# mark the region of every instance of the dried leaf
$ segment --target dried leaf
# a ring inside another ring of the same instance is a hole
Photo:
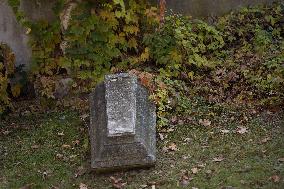
[[[80,183],[79,188],[80,189],[88,189],[87,185],[83,183]]]
[[[188,176],[189,175],[185,174],[183,176],[182,174],[180,181],[179,182],[180,186],[186,187],[187,186],[188,186],[190,181],[194,179],[193,178]]]
[[[63,157],[63,155],[58,153],[57,155],[56,153],[56,158],[58,159],[62,159]]]
[[[239,128],[235,131],[240,134],[244,134],[248,132],[248,129],[245,127],[237,127]]]
[[[224,159],[226,159],[221,156],[213,158],[213,162],[220,162],[224,160]]]
[[[269,137],[267,137],[263,139],[260,141],[260,144],[262,144],[266,143],[272,139]]]
[[[112,184],[112,187],[116,189],[122,189],[126,184],[126,182],[122,182],[124,181],[120,178],[116,178],[112,176],[111,175],[110,180]]]
[[[165,153],[169,151],[168,147],[164,146],[162,149],[163,152]]]
[[[148,187],[148,185],[144,184],[145,185],[140,185],[140,188],[143,189]]]
[[[75,178],[76,178],[83,175],[87,172],[87,169],[83,166],[79,166],[77,169],[75,174]]]
[[[79,145],[80,143],[80,141],[78,140],[76,140],[71,142],[73,143],[71,144],[75,145]]]
[[[64,136],[64,132],[58,132],[57,135],[60,136]]]
[[[191,138],[186,138],[185,137],[184,142],[188,143],[192,142],[193,139]]]
[[[89,117],[89,114],[84,114],[79,117],[83,120],[84,120]]]
[[[198,173],[199,169],[198,171],[198,168],[195,167],[191,169],[192,173],[194,174]]]
[[[177,150],[177,145],[174,143],[170,143],[170,145],[168,147],[169,150],[172,151],[177,151],[178,149]]]
[[[212,170],[206,170],[205,172],[207,176],[210,176],[212,174]]]
[[[160,133],[158,134],[161,141],[163,141],[165,137],[164,136],[162,133]]]
[[[225,134],[230,133],[230,130],[224,129],[220,131],[222,132],[220,133]]]
[[[211,125],[211,121],[210,121],[207,119],[201,119],[199,120],[199,124],[200,124],[204,126],[206,126],[206,127]]]
[[[184,160],[188,159],[190,156],[183,155],[182,158]]]
[[[207,165],[205,164],[203,164],[201,163],[196,166],[199,168],[203,168]]]
[[[278,183],[280,181],[280,177],[278,175],[274,175],[270,177],[270,181],[271,180],[276,183]]]
[[[63,148],[71,148],[71,146],[67,144],[63,144],[62,147]]]
[[[280,162],[284,162],[284,157],[280,158],[277,160]]]

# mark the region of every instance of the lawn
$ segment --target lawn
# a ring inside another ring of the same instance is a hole
[[[158,155],[156,166],[145,170],[132,170],[113,173],[97,174],[90,169],[90,148],[88,138],[88,116],[70,110],[60,112],[38,113],[27,113],[23,115],[11,115],[0,123],[0,188],[78,188],[82,189],[99,188],[197,188],[276,188],[284,188],[284,119],[282,111],[258,111],[246,116],[237,112],[233,115],[226,113],[206,119],[200,119],[197,115],[187,119],[191,121],[171,120],[176,123],[159,131],[157,135],[158,141],[157,147]]]

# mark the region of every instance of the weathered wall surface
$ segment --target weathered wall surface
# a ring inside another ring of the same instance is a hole
[[[24,30],[17,21],[12,9],[11,9],[6,0],[0,0],[0,43],[2,42],[8,44],[12,49],[16,56],[16,65],[20,65],[22,64],[26,65],[26,70],[30,62],[31,55],[31,51],[28,44],[28,35],[26,35]],[[45,0],[41,2],[37,0],[21,0],[21,8],[25,13],[29,19],[36,20],[43,19],[52,20],[53,18],[52,9],[52,5],[55,0],[51,0],[47,1]]]
[[[167,8],[179,13],[191,15],[194,17],[206,17],[216,15],[222,15],[234,9],[237,9],[246,6],[256,5],[266,3],[271,3],[277,0],[167,0]]]
[[[16,56],[16,64],[18,65],[23,64],[27,65],[29,63],[30,57],[30,50],[27,43],[28,41],[28,37],[26,36],[24,31],[17,22],[13,12],[11,8],[7,4],[6,0],[0,0],[0,43],[3,42],[9,45],[12,49]]]

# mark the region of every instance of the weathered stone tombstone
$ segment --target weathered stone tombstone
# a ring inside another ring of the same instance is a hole
[[[90,136],[91,142],[91,167],[99,171],[139,167],[148,167],[154,165],[156,158],[156,120],[155,105],[149,101],[149,95],[147,89],[142,86],[137,80],[136,76],[125,73],[118,74],[105,76],[105,81],[97,86],[91,94],[90,100],[91,104]]]

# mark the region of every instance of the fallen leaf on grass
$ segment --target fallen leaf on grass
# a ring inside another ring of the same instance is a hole
[[[63,155],[58,153],[57,155],[56,153],[56,158],[58,159],[62,159],[63,157]]]
[[[185,121],[180,119],[179,121],[178,119],[178,125],[184,125]]]
[[[146,185],[140,185],[140,188],[143,189],[148,187],[148,185],[144,184]]]
[[[176,129],[172,128],[168,128],[170,129],[167,129],[168,134],[169,133],[174,131]]]
[[[62,148],[70,148],[72,147],[68,144],[64,144],[63,143]]]
[[[210,121],[207,119],[201,119],[199,120],[199,124],[200,124],[204,126],[206,126],[206,127],[211,125],[211,121]]]
[[[224,160],[224,159],[226,159],[221,156],[213,158],[213,162],[220,162]]]
[[[87,169],[83,166],[79,166],[77,169],[75,174],[75,178],[76,178],[83,175],[87,172]]]
[[[220,130],[222,134],[225,134],[230,133],[230,130],[224,129],[222,130]]]
[[[280,177],[278,175],[274,175],[270,177],[270,181],[271,180],[276,183],[278,183],[280,181]]]
[[[182,155],[182,159],[185,160],[189,159],[190,157],[190,155]]]
[[[158,134],[161,141],[163,141],[165,137],[164,136],[162,133],[160,133]]]
[[[174,143],[170,143],[170,145],[168,147],[169,150],[172,151],[177,151],[178,150],[176,144]]]
[[[5,135],[7,135],[11,133],[12,132],[7,130],[2,133]]]
[[[71,142],[73,143],[71,144],[75,145],[79,145],[80,143],[80,141],[78,140],[76,140]]]
[[[195,167],[191,169],[192,173],[194,174],[198,173],[199,169],[198,171],[198,168]]]
[[[262,144],[266,143],[272,139],[269,137],[267,137],[263,139],[260,141],[260,144]]]
[[[284,157],[280,158],[277,160],[280,162],[284,162]]]
[[[177,117],[178,116],[173,116],[170,120],[172,124],[176,124],[178,120]]]
[[[241,185],[242,184],[243,184],[247,183],[243,180],[240,180]]]
[[[118,179],[112,176],[111,175],[110,180],[112,184],[112,187],[116,189],[122,189],[126,184],[126,182],[122,182],[124,181],[120,178],[118,178]]]
[[[64,136],[64,132],[58,132],[57,135],[60,136]]]
[[[273,115],[273,112],[268,110],[266,113],[269,115]]]
[[[206,175],[211,175],[212,174],[212,170],[207,170],[205,171]]]
[[[71,146],[67,144],[63,144],[62,147],[63,148],[71,148]]]
[[[89,114],[84,114],[79,117],[83,120],[84,120],[89,117]]]
[[[192,142],[193,139],[191,138],[185,138],[184,141],[185,142],[189,143]]]
[[[87,185],[83,183],[80,183],[79,188],[80,189],[88,189]]]
[[[199,168],[203,168],[207,165],[205,164],[201,163],[196,166]]]
[[[165,153],[169,151],[168,147],[164,146],[162,149],[163,152]]]
[[[155,181],[151,181],[147,183],[147,188],[156,189],[156,187],[157,183]]]
[[[248,132],[248,129],[245,127],[237,127],[239,128],[235,131],[240,134],[244,134]]]
[[[189,175],[185,174],[183,176],[182,174],[180,181],[179,182],[180,186],[186,187],[187,186],[188,186],[190,181],[194,179],[193,178],[188,176]]]

